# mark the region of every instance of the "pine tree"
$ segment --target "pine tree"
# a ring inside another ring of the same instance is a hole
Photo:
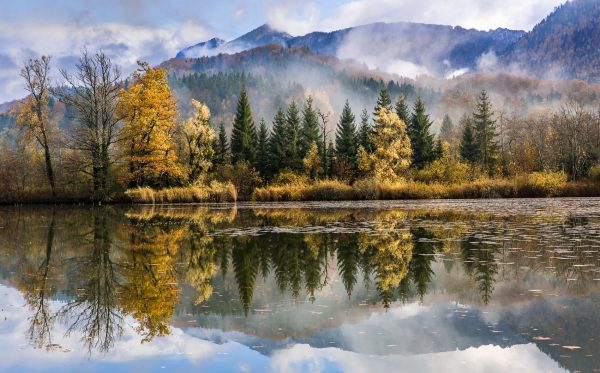
[[[270,165],[269,142],[269,134],[264,119],[261,119],[259,126],[258,135],[257,145],[256,162],[256,168],[263,178],[269,178],[273,175],[270,174]]]
[[[214,146],[215,149],[214,162],[215,165],[225,165],[228,161],[228,156],[229,148],[226,131],[222,121],[219,126],[219,130],[217,139]]]
[[[289,144],[285,114],[282,108],[280,106],[274,118],[271,138],[270,136],[269,147],[271,160],[270,165],[270,174],[275,175],[285,168],[288,160],[287,155],[287,148]]]
[[[301,134],[300,143],[300,155],[303,159],[305,157],[312,146],[313,142],[318,144],[320,135],[318,117],[316,110],[313,107],[313,100],[310,95],[307,99],[303,109],[303,117]]]
[[[408,107],[406,103],[405,97],[402,93],[398,98],[398,101],[396,102],[395,109],[396,113],[401,120],[408,124],[410,119],[409,115],[409,111]]]
[[[462,136],[460,144],[460,154],[463,159],[467,162],[473,164],[477,161],[478,155],[477,153],[478,151],[472,124],[472,119],[465,117],[460,121],[463,123],[463,127]]]
[[[361,116],[361,123],[358,131],[357,138],[358,146],[361,147],[361,146],[367,151],[372,151],[372,143],[371,145],[370,137],[373,131],[371,126],[369,122],[369,115],[367,110],[363,109]]]
[[[454,126],[452,121],[448,115],[446,114],[443,119],[440,131],[440,134],[441,138],[447,141],[451,139],[454,130]]]
[[[233,128],[231,138],[231,151],[234,163],[244,160],[254,165],[256,154],[257,134],[248,97],[245,88],[242,88],[237,105],[236,115],[234,119]]]
[[[487,170],[490,175],[494,173],[494,167],[496,163],[498,152],[498,145],[495,139],[496,135],[495,122],[491,105],[487,92],[483,90],[478,99],[477,109],[473,116],[474,129],[478,155],[478,163],[482,165]]]
[[[334,145],[332,141],[329,141],[326,154],[326,158],[327,162],[326,167],[326,176],[330,177],[333,176],[335,169],[336,157]]]
[[[294,100],[288,107],[286,118],[287,136],[287,140],[289,144],[287,155],[287,163],[291,170],[298,171],[302,169],[302,159],[300,151],[301,129],[301,123],[298,106]]]
[[[434,139],[430,132],[430,127],[432,123],[425,111],[425,104],[419,96],[414,107],[414,111],[411,118],[410,123],[407,127],[409,138],[410,136],[413,153],[413,157],[412,166],[418,169],[421,169],[430,163],[435,160],[434,145]]]
[[[380,92],[378,98],[376,106],[375,105],[373,116],[376,118],[381,109],[384,108],[388,111],[392,111],[392,101],[390,96],[385,85]]]
[[[342,160],[348,163],[353,168],[356,163],[357,146],[356,135],[355,117],[351,110],[348,100],[346,100],[340,119],[337,126],[336,136],[335,140],[336,150],[338,160]]]

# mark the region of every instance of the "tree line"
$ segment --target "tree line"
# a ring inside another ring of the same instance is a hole
[[[511,177],[532,172],[563,172],[573,180],[600,176],[600,168],[596,167],[600,145],[600,115],[571,102],[559,110],[525,115],[496,113],[486,90],[480,92],[474,112],[464,114],[458,125],[446,114],[437,135],[432,132],[433,120],[420,96],[410,105],[402,92],[393,100],[385,84],[380,91],[372,113],[365,108],[357,116],[347,100],[337,120],[319,109],[310,95],[301,104],[294,99],[281,101],[269,126],[263,117],[257,122],[246,87],[242,82],[230,135],[222,122],[215,128],[207,105],[193,99],[179,107],[166,70],[141,62],[137,71],[124,80],[118,67],[102,52],[91,54],[84,50],[73,72],[59,70],[64,81],[59,85],[50,84],[51,58],[45,56],[25,62],[21,72],[29,96],[18,104],[13,139],[3,138],[0,168],[3,177],[2,200],[22,201],[37,186],[37,192],[49,191],[48,200],[56,199],[58,194],[100,202],[114,200],[127,188],[147,187],[155,189],[203,185],[215,180],[234,183],[240,198],[250,198],[256,186],[336,179],[350,184],[366,179],[383,182],[406,180],[441,183],[459,182],[484,177],[492,178]],[[68,122],[67,129],[57,125]],[[64,110],[52,110],[61,104]]]

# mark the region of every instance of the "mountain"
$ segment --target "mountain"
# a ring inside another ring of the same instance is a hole
[[[514,65],[518,68],[540,77],[563,78],[574,78],[592,81],[600,81],[600,0],[573,0],[558,7],[542,21],[506,51],[501,58],[504,65]]]
[[[210,55],[212,51],[216,50],[227,42],[222,39],[218,38],[214,38],[207,41],[199,43],[195,45],[186,48],[177,53],[176,58],[199,57],[205,55]]]
[[[264,25],[234,40],[207,48],[208,42],[184,49],[177,54],[177,58],[193,58],[216,55],[220,53],[234,53],[271,44],[292,47],[305,46],[315,53],[347,59],[352,59],[389,73],[402,73],[397,61],[404,61],[417,72],[441,75],[446,75],[460,69],[474,69],[481,54],[492,51],[501,53],[522,36],[525,32],[502,29],[483,31],[456,27],[402,22],[404,23],[377,23],[329,32],[315,32],[302,36],[293,37],[286,33],[277,31],[268,25]]]
[[[212,56],[221,53],[225,53],[232,54],[255,48],[272,44],[286,46],[288,41],[293,37],[285,32],[277,31],[265,24],[231,41],[227,42],[218,38],[214,38],[208,41],[200,43],[182,50],[177,54],[176,58],[197,58],[205,56]]]

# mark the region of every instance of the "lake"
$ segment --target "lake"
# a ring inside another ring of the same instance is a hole
[[[362,202],[164,206],[40,206],[0,207],[0,370],[11,372],[39,371],[116,372],[141,371],[280,372],[527,372],[600,371],[600,199],[571,199]]]

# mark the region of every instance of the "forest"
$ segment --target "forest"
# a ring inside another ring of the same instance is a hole
[[[73,72],[61,70],[62,85],[51,85],[51,57],[28,60],[20,72],[29,95],[18,103],[10,116],[3,115],[5,129],[0,144],[0,201],[4,203],[39,202],[102,202],[173,203],[246,200],[267,201],[306,200],[584,196],[600,196],[600,112],[584,102],[562,100],[559,106],[533,110],[496,111],[490,95],[484,89],[463,100],[473,103],[473,110],[460,112],[465,105],[452,106],[448,95],[442,97],[448,110],[436,132],[427,106],[435,92],[417,89],[409,84],[371,80],[347,81],[345,85],[371,86],[375,108],[353,107],[347,99],[339,117],[334,117],[309,94],[299,100],[303,88],[289,84],[285,90],[275,92],[280,99],[269,103],[263,95],[258,105],[262,116],[257,116],[251,94],[280,87],[273,79],[242,74],[194,74],[182,77],[170,76],[166,69],[139,62],[139,69],[126,79],[105,54],[83,52]],[[219,123],[212,120],[210,107],[218,107]],[[234,102],[226,103],[233,90],[238,91]],[[182,95],[182,86],[195,94]]]

